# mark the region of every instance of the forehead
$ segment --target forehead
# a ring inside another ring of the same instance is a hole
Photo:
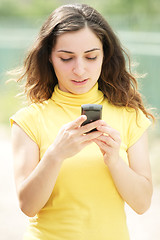
[[[74,51],[72,52],[81,51],[85,51],[94,48],[98,48],[102,49],[102,44],[100,40],[92,30],[91,30],[87,27],[83,28],[83,29],[73,32],[64,33],[57,37],[56,44],[54,48],[54,50],[58,50],[60,49]]]

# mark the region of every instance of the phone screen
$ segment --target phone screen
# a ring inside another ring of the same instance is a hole
[[[82,124],[82,126],[87,124],[93,122],[102,118],[102,105],[94,104],[85,104],[81,106],[81,113],[82,115],[86,115],[87,116],[87,120]],[[90,130],[93,131],[97,131],[97,129],[92,129],[94,130]]]

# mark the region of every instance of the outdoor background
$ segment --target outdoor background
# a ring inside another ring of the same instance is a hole
[[[26,225],[28,220],[19,209],[14,185],[13,170],[10,136],[9,117],[13,114],[20,108],[24,106],[21,100],[14,96],[20,91],[18,86],[15,82],[5,83],[9,78],[6,72],[21,65],[28,48],[32,45],[43,22],[54,9],[63,4],[77,2],[86,3],[92,6],[102,13],[119,37],[122,43],[128,50],[133,62],[139,64],[132,70],[142,74],[146,74],[145,78],[139,82],[140,90],[143,95],[146,106],[154,108],[153,111],[157,118],[157,122],[149,131],[150,155],[153,176],[154,190],[153,198],[151,207],[144,215],[140,216],[136,214],[126,205],[126,211],[128,219],[128,225],[130,232],[131,240],[160,240],[160,172],[160,118],[160,53],[160,0],[90,0],[86,1],[44,0],[0,0],[0,238],[3,240],[21,240]]]

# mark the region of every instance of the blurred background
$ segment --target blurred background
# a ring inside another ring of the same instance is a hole
[[[22,65],[28,48],[32,45],[43,22],[55,8],[63,4],[78,2],[88,4],[95,8],[105,17],[120,39],[124,47],[128,49],[132,61],[138,63],[133,70],[141,74],[146,74],[145,78],[139,82],[140,90],[144,97],[144,100],[147,106],[153,108],[153,112],[157,118],[156,124],[149,129],[150,155],[153,176],[154,190],[153,198],[151,207],[144,215],[140,216],[136,214],[126,205],[126,210],[131,240],[160,240],[160,230],[158,226],[160,218],[160,129],[159,125],[160,107],[160,14],[160,0],[153,0],[88,0],[84,1],[47,0],[0,0],[0,179],[0,235],[2,240],[18,240],[22,239],[23,232],[27,223],[27,218],[19,211],[14,185],[13,171],[11,151],[10,134],[9,117],[13,114],[20,108],[24,106],[20,98],[15,97],[19,90],[18,86],[15,82],[5,83],[9,78],[6,72]]]

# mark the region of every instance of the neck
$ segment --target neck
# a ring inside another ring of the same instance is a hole
[[[75,106],[79,106],[83,104],[100,104],[104,98],[104,97],[103,93],[99,90],[98,89],[98,83],[96,83],[92,89],[91,88],[89,92],[82,94],[74,94],[66,92],[61,91],[58,87],[58,85],[55,86],[53,94],[51,98],[54,101],[60,104],[70,105]]]

